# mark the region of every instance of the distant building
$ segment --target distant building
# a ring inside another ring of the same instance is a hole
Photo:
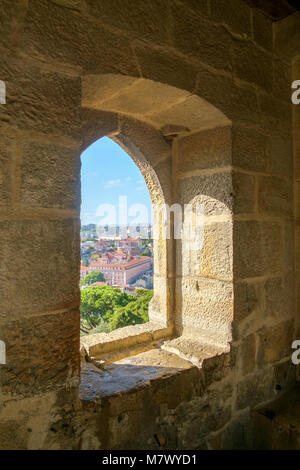
[[[118,285],[118,286],[130,284],[131,283],[138,278],[140,274],[150,269],[152,264],[152,259],[149,257],[141,257],[128,260],[121,259],[120,261],[109,262],[108,260],[104,261],[101,258],[101,261],[92,262],[89,267],[89,272],[96,271],[102,272],[108,285]]]
[[[142,245],[140,240],[131,238],[126,238],[128,239],[124,239],[115,241],[115,245],[121,250],[133,256],[135,256],[139,254]]]
[[[102,282],[98,281],[99,282],[95,282],[89,285],[89,287],[105,286],[107,285],[106,282]]]
[[[99,240],[95,245],[95,251],[98,253],[102,253],[107,251],[107,248],[108,242],[103,240]]]
[[[80,278],[81,278],[88,274],[89,272],[89,268],[85,266],[81,265],[80,268]]]

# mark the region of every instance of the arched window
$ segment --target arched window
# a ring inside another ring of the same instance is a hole
[[[149,80],[115,75],[91,75],[83,78],[83,134],[85,148],[102,136],[109,136],[130,155],[139,168],[147,184],[153,204],[154,262],[154,296],[149,305],[149,327],[139,329],[124,331],[126,338],[122,337],[127,348],[138,343],[145,343],[178,336],[181,352],[186,348],[182,346],[186,338],[192,338],[196,345],[209,344],[222,351],[228,349],[231,338],[231,326],[233,315],[232,217],[234,200],[232,187],[231,122],[222,112],[199,97],[182,90]],[[121,350],[120,335],[113,332],[109,339],[102,337],[84,340],[84,344],[90,355],[94,356],[110,350],[115,338]],[[201,231],[196,238],[189,235]]]
[[[149,320],[148,306],[153,294],[153,246],[152,223],[152,206],[149,192],[141,172],[128,154],[114,141],[105,137],[95,142],[82,153],[81,180],[82,193],[81,218],[81,263],[80,274],[81,304],[81,334],[107,333],[121,327],[145,323]]]

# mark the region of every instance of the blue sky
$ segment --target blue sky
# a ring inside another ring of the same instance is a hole
[[[151,212],[151,201],[148,189],[141,173],[129,155],[117,144],[109,138],[105,137],[97,141],[84,151],[81,157],[82,166],[81,171],[81,190],[82,194],[81,217],[82,224],[95,223],[103,223],[104,219],[99,216],[99,205],[104,204],[112,204],[116,209],[116,214],[118,218],[119,196],[127,196],[127,208],[135,204],[143,204],[146,208],[148,214],[146,217],[137,211],[135,219],[142,223],[146,222],[150,222]],[[132,222],[133,217],[128,216],[128,222]]]

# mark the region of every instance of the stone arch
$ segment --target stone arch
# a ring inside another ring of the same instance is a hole
[[[82,79],[83,147],[103,135],[110,137],[122,146],[139,167],[147,183],[153,202],[159,205],[166,203],[169,207],[178,203],[184,205],[196,200],[200,192],[206,213],[205,218],[216,217],[231,218],[231,174],[229,170],[231,163],[231,122],[223,113],[206,101],[188,91],[146,79],[110,74],[104,75],[86,75]],[[165,240],[162,232],[155,248],[155,294],[150,310],[150,319],[171,327],[172,332],[192,334],[196,331],[208,341],[214,341],[223,346],[231,338],[228,333],[231,316],[226,312],[226,325],[215,335],[211,330],[224,321],[216,318],[209,328],[200,327],[197,303],[192,316],[190,307],[186,307],[184,297],[191,296],[184,287],[189,280],[189,274],[183,271],[183,263],[184,251],[180,240]],[[200,315],[209,315],[209,299],[204,299],[205,307],[200,310]],[[227,183],[223,189],[217,187],[213,181],[215,172],[219,173],[219,184]],[[232,311],[232,283],[227,290],[227,300]],[[183,187],[185,183],[191,176],[198,181],[188,189]],[[219,289],[224,291],[224,286],[212,286],[212,293]],[[225,176],[219,169],[226,165]],[[217,240],[221,250],[221,237]],[[206,284],[210,274],[206,274]],[[221,280],[216,280],[216,284],[220,284]],[[230,224],[229,237],[232,228]],[[211,288],[206,285],[206,291]]]

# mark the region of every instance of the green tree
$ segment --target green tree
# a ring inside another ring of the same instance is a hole
[[[115,329],[131,325],[144,323],[149,320],[148,311],[149,302],[153,296],[153,290],[148,290],[138,289],[136,292],[136,296],[132,302],[128,303],[125,307],[121,307],[116,310],[109,320],[110,326],[111,331]]]
[[[147,248],[139,254],[142,256],[146,256],[151,257],[152,255],[152,254],[149,248]]]
[[[109,322],[117,308],[126,306],[130,302],[134,301],[135,297],[131,295],[123,293],[120,289],[107,286],[96,286],[81,290],[81,303],[80,307],[81,317],[81,330],[86,333],[91,329],[97,327],[102,322]]]
[[[83,258],[81,262],[82,265],[88,267],[89,265],[89,260],[87,258]]]
[[[80,285],[82,286],[89,285],[95,282],[105,282],[105,278],[102,272],[98,271],[93,271],[89,273],[80,280]]]

